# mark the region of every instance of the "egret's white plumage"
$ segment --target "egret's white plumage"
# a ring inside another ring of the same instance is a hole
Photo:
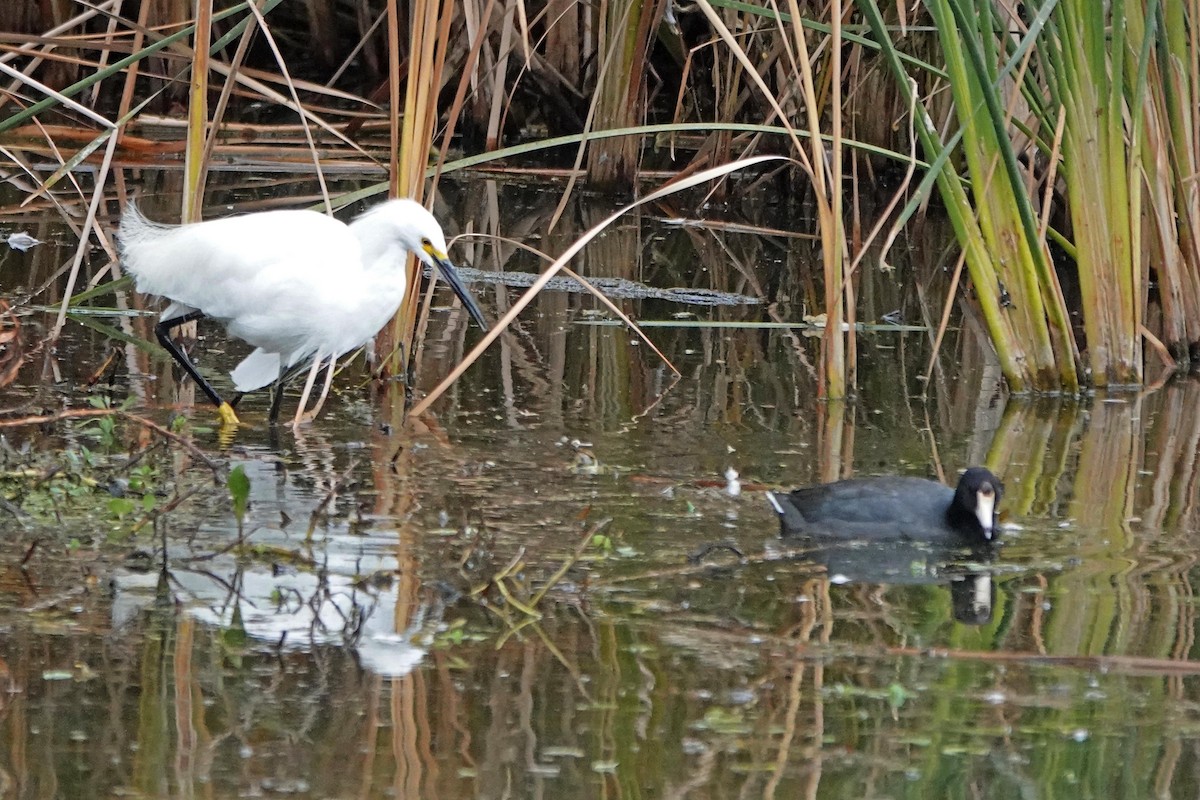
[[[162,314],[163,323],[197,312],[222,322],[231,334],[257,348],[230,373],[238,392],[252,391],[278,380],[288,369],[311,359],[332,359],[369,341],[397,311],[406,288],[405,253],[410,252],[441,271],[474,317],[484,326],[482,315],[453,272],[441,227],[428,211],[410,199],[383,202],[346,224],[318,212],[305,210],[276,210],[179,226],[152,223],[131,205],[122,217],[118,234],[124,266],[135,278],[139,292],[167,297],[172,303]]]

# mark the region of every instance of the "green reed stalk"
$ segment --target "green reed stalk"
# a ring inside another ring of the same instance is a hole
[[[1075,353],[1065,306],[1050,263],[1048,248],[1039,235],[1031,199],[1025,188],[1012,143],[1013,123],[1003,107],[1005,82],[999,74],[1000,56],[996,50],[998,27],[990,0],[935,0],[927,5],[938,29],[963,137],[962,150],[968,171],[979,228],[994,267],[995,284],[980,283],[969,259],[968,266],[993,336],[1011,331],[1014,349],[1020,349],[1030,389],[1076,389]],[[995,292],[999,314],[1007,324],[999,324],[984,298]],[[978,270],[985,281],[993,270]]]
[[[1170,158],[1170,182],[1173,187],[1174,211],[1173,215],[1181,258],[1178,274],[1173,276],[1179,287],[1181,298],[1179,313],[1185,327],[1185,340],[1179,343],[1177,358],[1196,360],[1200,346],[1200,183],[1195,179],[1200,173],[1200,38],[1200,4],[1193,0],[1167,0],[1150,6],[1160,6],[1161,24],[1155,28],[1156,62],[1160,84],[1157,88],[1163,99],[1166,135],[1161,138]]]
[[[204,157],[208,122],[209,55],[213,12],[212,0],[197,0],[194,43],[193,48],[194,55],[190,79],[188,109],[188,119],[185,141],[184,185],[182,191],[182,208],[181,221],[187,223],[200,221],[206,174],[206,166]]]
[[[1175,117],[1169,97],[1173,93],[1164,81],[1164,73],[1155,52],[1162,44],[1160,18],[1154,8],[1144,9],[1140,3],[1127,4],[1126,27],[1131,57],[1126,60],[1127,79],[1133,87],[1131,107],[1140,124],[1134,126],[1135,137],[1128,146],[1136,157],[1142,185],[1141,201],[1145,210],[1144,254],[1155,265],[1162,316],[1157,334],[1177,364],[1186,365],[1189,360],[1189,342],[1195,341],[1200,322],[1196,317],[1195,260],[1187,257],[1188,216],[1175,214],[1181,204],[1175,193],[1183,189],[1174,178],[1173,132],[1187,123]],[[1169,62],[1164,62],[1168,75],[1171,69]]]
[[[821,372],[824,378],[820,387],[828,399],[837,400],[844,398],[852,386],[856,370],[855,334],[852,323],[843,333],[843,321],[855,321],[853,285],[845,269],[849,262],[843,202],[843,163],[841,75],[842,71],[841,0],[833,0],[831,8],[832,32],[829,37],[831,96],[828,101],[832,139],[828,154],[829,175],[827,184],[815,187],[819,195],[823,190],[828,194],[818,206],[822,244],[826,323],[823,339]],[[813,166],[824,164],[823,147],[819,147],[820,122],[817,115],[822,106],[817,101],[811,73],[807,66],[811,60],[804,44],[806,36],[803,28],[797,23],[793,28],[795,39],[799,45],[802,83],[809,119]],[[789,0],[795,17],[799,19],[795,0]],[[824,169],[817,169],[818,177]]]
[[[1140,193],[1130,180],[1140,180],[1130,161],[1137,156],[1127,145],[1127,134],[1136,139],[1138,130],[1126,131],[1125,34],[1124,3],[1118,0],[1106,11],[1103,4],[1085,0],[1063,0],[1057,5],[1043,40],[1058,98],[1065,111],[1062,176],[1066,179],[1087,340],[1087,359],[1092,381],[1098,385],[1140,383],[1142,372],[1140,337],[1143,283],[1140,247]]]
[[[1032,210],[1020,184],[1001,106],[995,65],[995,54],[984,50],[984,42],[994,36],[990,7],[985,1],[975,8],[952,8],[948,0],[933,0],[927,5],[938,29],[959,123],[965,163],[971,178],[971,193],[951,162],[929,115],[918,111],[915,131],[936,172],[937,185],[965,257],[977,300],[1006,379],[1012,391],[1066,389],[1072,391],[1078,387],[1073,341],[1064,304],[1043,243],[1029,233],[1034,227]],[[903,94],[914,101],[915,84],[903,66],[875,0],[859,0],[859,5]]]

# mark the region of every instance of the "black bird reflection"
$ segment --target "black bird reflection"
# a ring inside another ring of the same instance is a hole
[[[993,559],[994,550],[988,548],[968,548],[933,545],[923,542],[855,542],[808,539],[802,559],[823,566],[831,581],[838,583],[878,584],[900,586],[942,585],[950,588],[955,619],[963,624],[976,625],[988,624],[992,618],[995,590],[992,574],[985,565]],[[793,538],[788,543],[799,543]]]

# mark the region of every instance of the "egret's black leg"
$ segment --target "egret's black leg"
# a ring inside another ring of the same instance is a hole
[[[285,385],[287,381],[288,375],[282,375],[275,383],[272,388],[272,397],[269,415],[269,425],[276,425],[282,405]]]
[[[220,407],[224,402],[216,391],[201,375],[193,362],[177,343],[172,340],[170,333],[172,329],[186,323],[198,320],[205,316],[201,311],[192,311],[187,314],[167,320],[160,321],[155,328],[156,336],[159,342],[202,390],[214,405]]]
[[[156,336],[159,342],[202,390],[209,399],[217,408],[224,423],[237,423],[237,418],[231,406],[223,400],[212,386],[203,377],[196,366],[178,344],[172,340],[170,333],[172,329],[186,323],[198,320],[204,317],[203,312],[196,310],[184,315],[161,321],[155,327]]]
[[[272,387],[272,400],[269,415],[269,423],[273,425],[277,423],[278,416],[281,410],[285,387],[296,376],[309,368],[310,363],[301,363],[283,371]]]

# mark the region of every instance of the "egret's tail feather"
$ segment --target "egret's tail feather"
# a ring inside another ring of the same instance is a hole
[[[249,392],[266,386],[278,379],[281,373],[281,359],[279,354],[265,352],[262,348],[258,348],[237,365],[230,375],[238,392]]]
[[[135,203],[131,201],[127,205],[125,210],[121,217],[117,235],[119,248],[123,256],[132,248],[143,242],[157,238],[178,227],[155,222],[147,218],[140,210]]]
[[[183,228],[177,226],[161,224],[147,218],[134,203],[129,202],[121,217],[117,233],[118,250],[123,267],[136,278],[139,291],[167,296],[170,283],[162,285],[164,275],[168,276],[175,270],[187,267],[185,260],[182,264],[178,254],[171,252],[171,235]]]

